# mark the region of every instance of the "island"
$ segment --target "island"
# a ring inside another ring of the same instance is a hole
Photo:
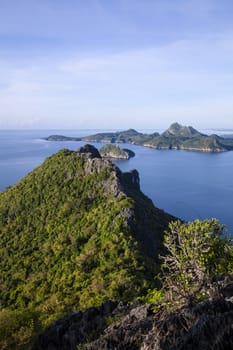
[[[99,152],[102,158],[119,159],[129,159],[135,156],[135,154],[132,150],[126,149],[121,149],[118,145],[112,144],[107,144],[105,145],[99,149]]]
[[[80,141],[83,139],[79,137],[71,137],[60,135],[51,135],[49,136],[45,138],[43,138],[47,141]]]
[[[119,143],[123,143],[139,145],[156,149],[168,149],[197,151],[210,152],[221,152],[233,150],[233,138],[227,138],[216,135],[207,135],[202,133],[190,126],[184,126],[176,122],[175,121],[167,130],[160,134],[156,132],[149,134],[141,133],[133,129],[131,129],[124,131],[101,133],[96,134],[83,137],[67,137],[60,135],[53,135],[46,138],[49,141],[75,141],[96,142]]]

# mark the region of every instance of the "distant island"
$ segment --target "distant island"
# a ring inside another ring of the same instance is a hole
[[[166,131],[160,134],[156,132],[151,134],[147,134],[141,133],[133,129],[131,129],[124,131],[114,132],[98,133],[93,135],[82,137],[68,137],[60,135],[52,135],[44,139],[50,141],[76,141],[97,142],[120,143],[125,143],[139,145],[156,149],[169,149],[184,150],[210,152],[220,152],[233,150],[233,138],[225,138],[214,134],[212,135],[207,135],[198,131],[191,126],[183,126],[176,122],[171,125]]]
[[[135,156],[135,153],[132,151],[128,149],[121,149],[118,145],[112,144],[109,144],[105,145],[99,149],[99,152],[102,158],[122,159],[129,159]]]
[[[78,137],[69,137],[61,135],[51,135],[47,137],[46,136],[45,140],[50,141],[82,141],[82,138]]]

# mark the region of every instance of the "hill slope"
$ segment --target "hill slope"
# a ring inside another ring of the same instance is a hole
[[[1,272],[0,303],[2,307],[16,309],[32,308],[51,315],[64,310],[99,305],[106,299],[119,300],[129,300],[142,293],[154,284],[153,278],[157,268],[156,259],[162,248],[162,240],[163,232],[172,217],[154,207],[151,201],[140,192],[138,171],[123,173],[109,161],[101,158],[97,150],[90,146],[86,146],[76,152],[65,149],[50,157],[41,165],[14,186],[0,194],[0,268]]]

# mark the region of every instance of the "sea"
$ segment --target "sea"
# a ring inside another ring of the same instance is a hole
[[[135,157],[128,160],[119,160],[114,162],[123,172],[132,169],[137,169],[140,177],[141,190],[153,201],[154,205],[175,216],[187,221],[217,218],[221,224],[226,225],[227,233],[233,235],[233,151],[218,153],[214,153],[168,150],[156,150],[140,146],[123,144],[122,148],[129,148],[135,152]],[[38,166],[49,156],[63,148],[76,150],[86,142],[73,142],[45,141],[45,137],[56,134],[68,136],[85,136],[94,134],[98,132],[113,131],[117,130],[87,130],[0,130],[0,191],[4,191],[7,187],[11,186]],[[99,149],[104,144],[98,143],[91,143]],[[215,130],[214,133],[221,135],[222,131]],[[158,130],[145,130],[150,133]],[[210,129],[209,133],[213,133]]]

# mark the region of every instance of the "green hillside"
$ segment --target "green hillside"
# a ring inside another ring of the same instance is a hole
[[[154,207],[151,201],[140,192],[138,171],[123,173],[109,161],[101,158],[97,150],[90,146],[85,146],[78,152],[70,151],[65,149],[46,159],[44,163],[15,185],[4,192],[0,193],[0,268],[1,272],[0,295],[0,324],[6,310],[12,310],[36,312],[43,326],[59,315],[73,309],[99,305],[106,299],[119,300],[132,300],[135,296],[143,294],[149,288],[154,287],[154,276],[159,267],[156,263],[158,255],[162,250],[162,240],[163,232],[172,217]]]

